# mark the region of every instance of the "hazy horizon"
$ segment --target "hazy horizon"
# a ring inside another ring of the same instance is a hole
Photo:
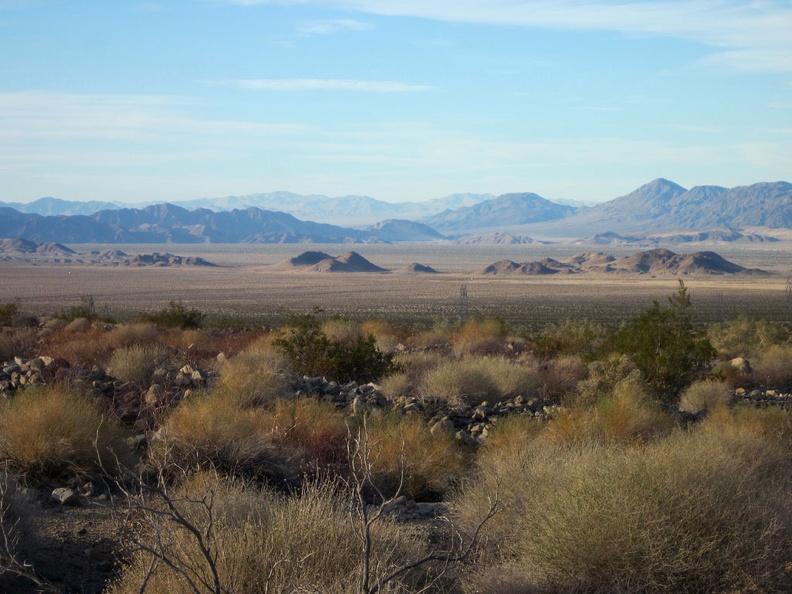
[[[365,195],[387,202],[424,201],[459,193],[533,192],[553,201],[602,202],[622,195],[660,176],[686,187],[709,184],[730,187],[792,178],[792,7],[782,1],[704,0],[693,3],[680,0],[491,0],[404,2],[373,0],[175,0],[166,3],[129,0],[107,3],[0,0],[0,33],[5,41],[0,83],[0,171],[3,181],[1,201],[27,203],[42,197],[141,204],[284,191],[332,196]]]

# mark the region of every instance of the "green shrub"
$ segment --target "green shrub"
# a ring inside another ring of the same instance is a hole
[[[789,331],[780,324],[741,316],[736,319],[712,325],[708,328],[708,336],[711,343],[717,352],[729,358],[741,357],[754,358],[763,350],[771,346],[788,343],[790,338]]]
[[[18,312],[19,308],[19,304],[16,302],[10,302],[8,303],[0,304],[0,326],[4,326],[11,325],[14,319]]]
[[[530,336],[529,341],[536,356],[541,359],[549,359],[566,355],[578,356],[586,360],[596,355],[605,345],[610,334],[606,327],[588,320],[579,320],[567,319],[559,324],[548,324],[540,331]]]
[[[206,315],[196,308],[186,306],[179,302],[171,300],[167,308],[164,308],[156,313],[142,316],[143,320],[165,327],[171,328],[192,329],[202,327]]]
[[[703,372],[716,354],[707,337],[696,330],[689,315],[690,297],[684,284],[680,279],[678,291],[669,297],[669,307],[663,309],[656,300],[652,307],[620,329],[614,338],[614,346],[617,351],[628,356],[637,366],[655,397],[669,406],[675,403],[681,390]]]
[[[291,326],[273,343],[288,359],[293,369],[302,374],[313,376],[325,376],[341,382],[355,381],[360,382],[374,381],[398,369],[393,362],[393,357],[378,350],[376,346],[376,340],[372,334],[365,338],[359,335],[344,341],[329,338],[323,331],[317,319],[312,316],[305,316],[292,321]]]
[[[92,320],[97,318],[96,303],[93,295],[89,294],[81,296],[79,304],[71,306],[67,309],[62,309],[57,313],[53,317],[67,321],[72,321],[81,318]]]
[[[126,466],[131,462],[131,454],[124,430],[110,418],[106,418],[95,402],[59,387],[51,387],[42,391],[28,390],[0,403],[0,454],[14,472],[27,479],[35,482],[47,479],[89,475],[102,470],[115,471],[119,461]]]

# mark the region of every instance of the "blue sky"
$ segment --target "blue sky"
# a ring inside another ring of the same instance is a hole
[[[792,3],[785,1],[689,0],[176,0],[170,1],[0,0],[0,200],[27,202],[46,195],[74,200],[161,201],[285,190],[332,195],[363,194],[387,201],[423,200],[460,192],[495,193],[531,191],[551,199],[608,200],[660,176],[686,186],[710,184],[729,186],[792,179]]]

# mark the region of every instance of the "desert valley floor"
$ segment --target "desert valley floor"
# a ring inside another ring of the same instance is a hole
[[[593,272],[582,274],[487,276],[476,273],[482,267],[504,259],[522,262],[548,258],[565,259],[582,252],[601,251],[620,257],[641,251],[639,247],[525,246],[469,246],[445,244],[351,245],[161,245],[69,245],[79,253],[114,248],[131,255],[165,251],[182,256],[198,256],[218,266],[102,266],[67,263],[0,262],[0,303],[18,299],[25,310],[52,312],[79,302],[82,296],[91,295],[103,312],[122,320],[140,312],[158,310],[172,300],[181,301],[215,318],[238,317],[261,323],[276,322],[289,315],[308,313],[319,307],[330,313],[355,318],[377,317],[423,321],[469,314],[500,317],[511,323],[532,326],[574,317],[615,324],[644,310],[655,299],[664,300],[682,278],[693,294],[695,314],[702,321],[715,321],[744,313],[779,320],[788,318],[790,304],[788,280],[792,274],[792,243],[784,241],[770,245],[673,246],[676,254],[711,250],[742,266],[768,271],[770,275],[658,274],[609,274]],[[278,264],[309,250],[320,250],[334,256],[353,250],[391,273],[317,272],[284,268]],[[415,262],[435,268],[440,274],[405,274],[397,271]],[[460,297],[463,286],[467,294],[466,302]]]

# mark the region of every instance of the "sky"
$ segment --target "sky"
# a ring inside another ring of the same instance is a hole
[[[684,185],[745,185],[762,181],[792,181],[792,2],[788,0],[179,0],[152,2],[117,0],[0,0],[0,201],[28,202],[44,196],[133,203],[170,201],[286,190],[300,194],[365,195],[390,202],[426,200],[456,193],[534,192],[546,198],[597,202],[623,195],[660,176]]]

